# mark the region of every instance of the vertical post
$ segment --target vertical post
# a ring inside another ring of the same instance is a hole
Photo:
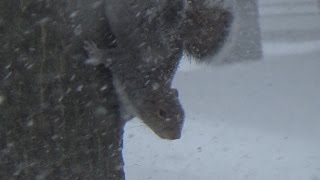
[[[99,2],[95,0],[63,1],[58,0],[44,1],[0,0],[0,179],[21,179],[25,180],[48,179],[74,180],[79,179],[93,179],[124,180],[122,152],[122,144],[123,124],[120,120],[117,99],[112,84],[111,74],[105,67],[94,68],[85,64],[86,56],[83,46],[83,41],[92,39],[104,46],[108,46],[108,29],[100,27],[107,27],[100,8],[92,9]]]
[[[226,62],[232,62],[261,59],[262,55],[262,50],[260,29],[258,4],[257,0],[231,0],[227,2],[232,6],[235,20],[233,29],[231,33],[232,38],[230,48],[228,48],[228,54],[223,61]]]

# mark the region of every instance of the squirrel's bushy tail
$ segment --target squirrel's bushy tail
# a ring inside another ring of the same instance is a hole
[[[197,62],[210,63],[213,58],[210,58],[218,53],[224,45],[227,40],[231,30],[233,22],[233,15],[230,9],[225,8],[222,4],[216,4],[212,6],[207,5],[203,0],[198,1],[190,1],[189,6],[186,12],[186,18],[183,29],[182,36],[184,40],[184,49],[186,52],[187,56],[193,56]]]

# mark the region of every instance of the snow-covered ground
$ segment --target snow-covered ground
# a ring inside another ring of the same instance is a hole
[[[298,23],[307,19],[295,5],[294,11],[300,12],[296,15],[287,16],[288,11],[282,10],[290,0],[281,0],[282,4],[275,4],[280,1],[260,1],[260,10],[263,14],[261,18],[264,58],[259,61],[225,66],[208,67],[191,64],[188,60],[184,61],[175,77],[174,86],[179,89],[179,95],[186,113],[186,120],[181,140],[169,141],[160,139],[137,119],[129,122],[125,130],[125,147],[124,152],[126,176],[128,180],[287,180],[320,180],[320,122],[320,12],[309,16],[314,25],[306,27],[310,22],[301,22],[304,27],[295,29],[293,24],[286,26],[279,26],[278,34],[282,38],[267,38],[277,35],[276,27],[263,29],[266,25],[270,26],[280,24],[283,19],[289,19],[293,22]],[[288,37],[283,37],[284,28],[293,33],[306,33],[305,38],[293,39],[294,35],[288,33]],[[298,3],[315,1],[294,0]],[[301,7],[306,11],[308,2]],[[319,33],[307,34],[310,31],[318,31]],[[310,9],[314,12],[314,5],[309,5]],[[280,18],[276,17],[281,16],[281,12],[286,13]]]

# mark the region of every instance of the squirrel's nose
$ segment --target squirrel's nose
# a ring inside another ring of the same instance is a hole
[[[181,137],[182,128],[175,127],[177,128],[167,128],[163,129],[161,134],[159,135],[161,138],[171,140],[180,139]]]

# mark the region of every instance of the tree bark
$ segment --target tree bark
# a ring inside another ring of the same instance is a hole
[[[98,179],[119,180],[124,179],[122,152],[122,137],[124,123],[120,120],[117,99],[112,84],[112,78],[110,72],[103,66],[94,67],[85,64],[86,54],[83,48],[84,40],[94,41],[101,46],[113,46],[113,37],[109,30],[105,19],[100,1],[92,0],[63,1],[58,0],[0,0],[0,179],[21,179],[25,180],[48,179],[61,179],[65,180],[86,179]]]

